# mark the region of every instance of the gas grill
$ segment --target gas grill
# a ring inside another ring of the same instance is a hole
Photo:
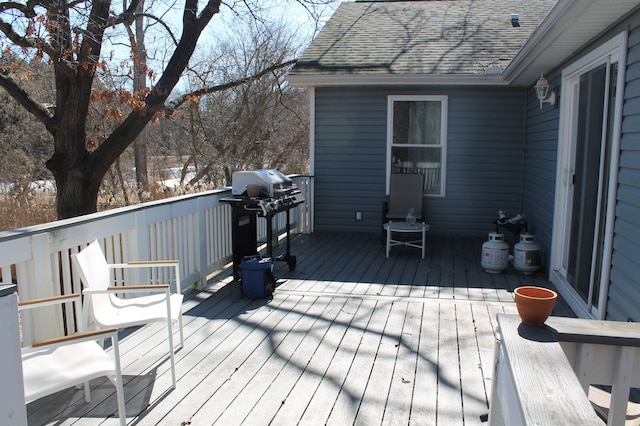
[[[237,171],[232,174],[232,194],[235,196],[247,196],[247,187],[254,185],[260,185],[259,197],[276,198],[281,197],[289,193],[295,188],[292,180],[275,169],[269,170]]]
[[[241,264],[243,257],[257,255],[257,218],[263,216],[266,220],[266,256],[275,261],[286,261],[290,270],[294,270],[296,266],[296,257],[290,254],[290,210],[305,201],[301,192],[290,179],[275,169],[267,170],[239,171],[232,174],[232,196],[221,200],[232,207],[232,242],[234,279],[241,280]],[[286,212],[286,253],[273,259],[273,228],[272,219],[277,213]]]

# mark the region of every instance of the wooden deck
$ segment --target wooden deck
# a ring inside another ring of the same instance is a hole
[[[279,284],[272,300],[250,300],[243,298],[228,272],[211,281],[208,290],[188,293],[184,306],[185,347],[176,352],[178,388],[170,390],[171,380],[162,325],[153,325],[120,333],[128,424],[145,425],[286,425],[301,424],[478,425],[487,412],[491,383],[496,313],[516,313],[511,291],[519,285],[550,285],[544,275],[524,276],[511,270],[499,275],[485,273],[480,266],[481,239],[428,237],[427,257],[422,261],[418,249],[397,246],[386,259],[379,235],[344,235],[323,233],[294,238],[292,249],[299,266],[291,273],[284,262],[276,262],[273,269]],[[28,405],[29,424],[117,424],[114,388],[110,383],[99,379],[92,386],[92,403],[85,404],[81,390],[70,389]],[[555,315],[573,316],[563,302],[558,304]]]

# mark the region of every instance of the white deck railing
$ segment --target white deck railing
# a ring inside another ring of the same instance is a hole
[[[211,275],[222,269],[231,260],[232,252],[231,208],[219,200],[232,195],[228,188],[136,205],[26,228],[0,232],[0,270],[2,282],[17,284],[20,301],[82,291],[79,279],[72,272],[70,255],[77,252],[94,238],[99,239],[109,263],[121,263],[126,261],[176,259],[180,260],[181,288],[201,287]],[[305,196],[305,202],[290,211],[291,233],[311,233],[313,229],[313,181],[310,176],[290,176]],[[43,338],[60,330],[62,319],[32,318],[38,325],[35,337]],[[282,232],[286,226],[286,214],[278,214],[273,219],[273,232]],[[258,240],[266,238],[266,221],[258,220]]]
[[[627,417],[627,407],[638,404],[629,403],[630,389],[640,387],[640,326],[636,323],[630,323],[554,317],[548,319],[546,328],[521,325],[519,317],[500,314],[497,319],[500,338],[496,346],[489,422],[491,426],[514,425],[603,425],[596,411],[607,417],[607,426],[624,426],[630,419],[635,425],[638,416]],[[610,392],[598,391],[598,385],[611,386]]]

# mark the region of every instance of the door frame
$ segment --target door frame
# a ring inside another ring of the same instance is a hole
[[[604,319],[606,315],[611,258],[613,247],[613,236],[620,144],[628,32],[625,31],[612,38],[562,70],[562,88],[559,130],[553,227],[550,262],[549,278],[569,305],[578,316],[585,318]],[[605,225],[603,259],[603,267],[600,276],[595,278],[600,280],[600,290],[597,308],[587,304],[566,279],[566,273],[563,269],[563,260],[567,254],[568,234],[568,214],[566,210],[573,189],[568,184],[573,171],[572,165],[575,161],[575,151],[573,145],[577,115],[574,99],[576,86],[572,82],[581,75],[609,61],[618,63],[618,73],[612,130],[611,163],[607,206],[607,210],[604,214]]]

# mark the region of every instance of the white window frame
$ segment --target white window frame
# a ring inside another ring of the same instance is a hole
[[[410,147],[425,148],[436,147],[441,150],[440,167],[440,187],[438,193],[427,193],[422,195],[426,197],[445,197],[447,145],[448,102],[448,96],[444,95],[388,95],[387,118],[387,143],[386,166],[386,193],[388,196],[390,182],[392,150],[393,147]],[[437,145],[413,144],[393,144],[393,107],[395,101],[428,101],[441,103],[441,130],[440,139],[441,143]]]

